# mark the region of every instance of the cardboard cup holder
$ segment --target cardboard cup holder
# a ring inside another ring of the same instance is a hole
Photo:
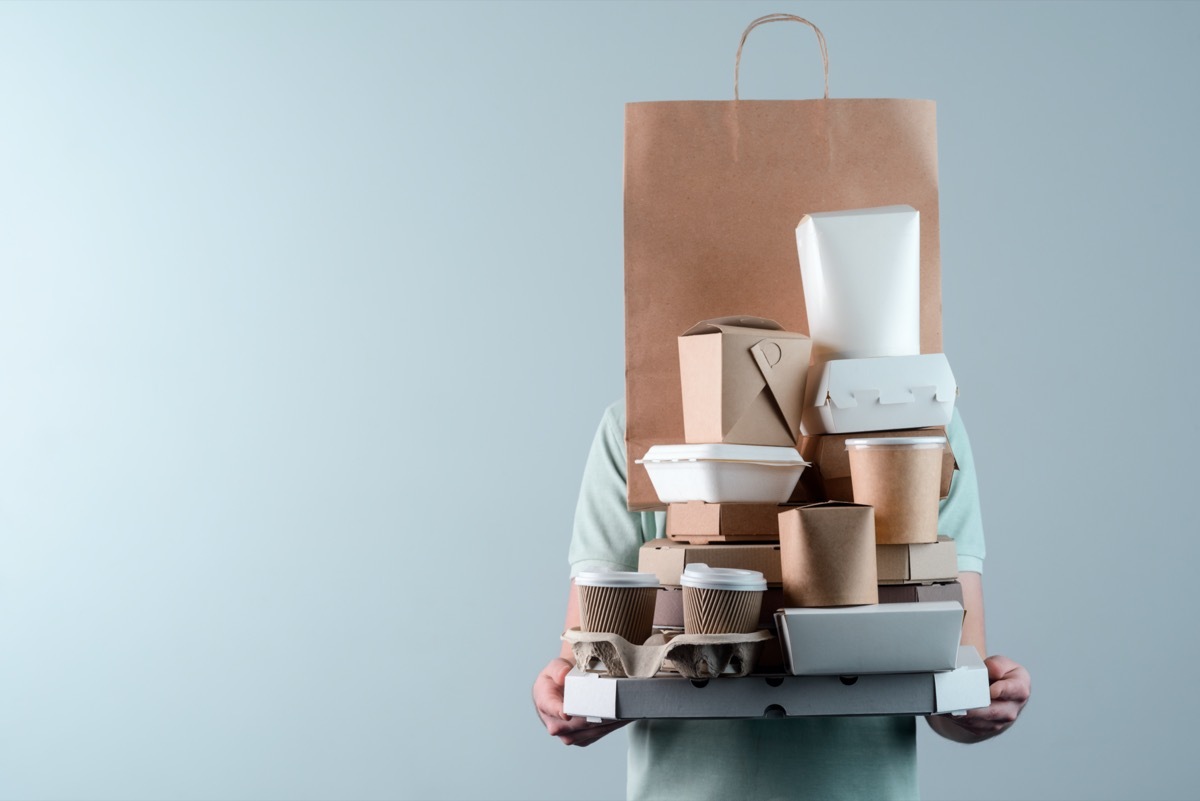
[[[654,634],[644,644],[636,645],[615,634],[583,632],[578,628],[571,628],[562,635],[562,639],[571,644],[577,667],[582,672],[601,672],[616,678],[651,678],[663,672],[673,672],[692,680],[747,676],[754,670],[763,644],[775,637],[765,630],[736,634]]]

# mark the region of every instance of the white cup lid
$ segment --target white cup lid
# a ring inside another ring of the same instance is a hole
[[[608,569],[602,569],[594,571],[582,571],[575,576],[576,586],[611,587],[660,587],[656,574],[630,571],[620,571]]]
[[[682,586],[705,589],[722,589],[746,591],[766,591],[767,585],[762,572],[735,568],[714,568],[702,563],[688,564],[681,577]]]
[[[845,443],[847,451],[854,448],[887,447],[932,448],[941,448],[945,446],[947,439],[943,436],[918,436],[914,437],[850,438]]]

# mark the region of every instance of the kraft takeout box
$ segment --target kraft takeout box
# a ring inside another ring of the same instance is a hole
[[[944,601],[955,601],[965,606],[961,584],[957,581],[926,584],[906,584],[880,585],[878,589],[879,603],[914,603]]]
[[[876,545],[876,556],[879,584],[927,583],[956,581],[958,577],[956,544],[952,538],[940,536],[935,543]]]
[[[874,511],[872,507],[852,503],[826,502],[787,510],[779,514],[781,568],[786,606],[823,607],[878,603]]]
[[[958,389],[945,353],[926,354],[828,361],[814,370],[808,389],[802,421],[802,432],[806,436],[828,433],[849,433],[935,426],[944,426],[950,422]]]
[[[947,435],[944,427],[909,429],[890,431],[850,434],[831,434],[808,437],[803,442],[802,454],[816,469],[806,471],[809,483],[819,482],[825,497],[831,500],[853,502],[853,490],[849,457],[845,443],[848,438],[867,436],[874,438]],[[949,494],[953,473],[958,467],[948,439],[943,453],[940,498],[946,498]]]
[[[775,504],[733,503],[707,503],[695,501],[686,503],[673,503],[668,506],[666,521],[666,534],[670,540],[695,544],[710,542],[773,542],[779,539],[778,517],[781,507]]]
[[[678,338],[684,433],[686,443],[726,443],[785,446],[797,443],[812,343],[805,334],[785,331],[775,320],[739,315],[698,322]]]
[[[855,675],[880,673],[928,672],[953,669],[956,663],[964,613],[964,607],[958,602],[927,602],[829,608],[784,608],[776,614],[777,629],[790,670],[795,675]]]
[[[781,586],[782,580],[779,543],[732,543],[708,545],[693,545],[660,538],[645,543],[639,550],[638,571],[655,573],[661,585],[680,585],[682,574],[687,565],[701,563],[720,568],[737,568],[761,572],[768,585]]]
[[[650,719],[817,717],[821,716],[962,714],[967,710],[990,705],[988,670],[972,646],[961,646],[958,650],[955,669],[935,672],[836,676],[751,675],[743,678],[697,681],[679,677],[614,678],[572,669],[565,678],[563,709],[566,714],[585,717],[588,721]]]

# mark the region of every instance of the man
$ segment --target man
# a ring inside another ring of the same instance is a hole
[[[628,798],[917,798],[915,719],[908,717],[849,717],[736,720],[656,720],[635,722],[630,731],[628,767]],[[586,463],[570,550],[571,574],[601,567],[636,571],[639,546],[664,532],[665,513],[630,513],[626,506],[625,408],[620,401],[605,412]],[[986,654],[981,576],[984,547],[976,480],[969,440],[956,411],[946,431],[959,468],[939,512],[939,533],[955,538],[966,614],[962,640]],[[1030,677],[1024,668],[1004,656],[987,657],[992,704],[961,717],[927,717],[930,726],[944,737],[967,744],[987,739],[1011,727],[1030,696]],[[549,733],[569,745],[586,746],[627,722],[592,723],[563,714],[563,679],[574,663],[566,643],[559,654],[538,675],[533,688],[534,704]],[[578,596],[571,586],[565,628],[579,625]]]

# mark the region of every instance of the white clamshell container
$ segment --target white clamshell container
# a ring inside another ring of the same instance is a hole
[[[660,500],[664,504],[697,501],[709,503],[786,503],[805,467],[809,465],[794,448],[727,444],[654,445],[635,463],[644,465]]]

